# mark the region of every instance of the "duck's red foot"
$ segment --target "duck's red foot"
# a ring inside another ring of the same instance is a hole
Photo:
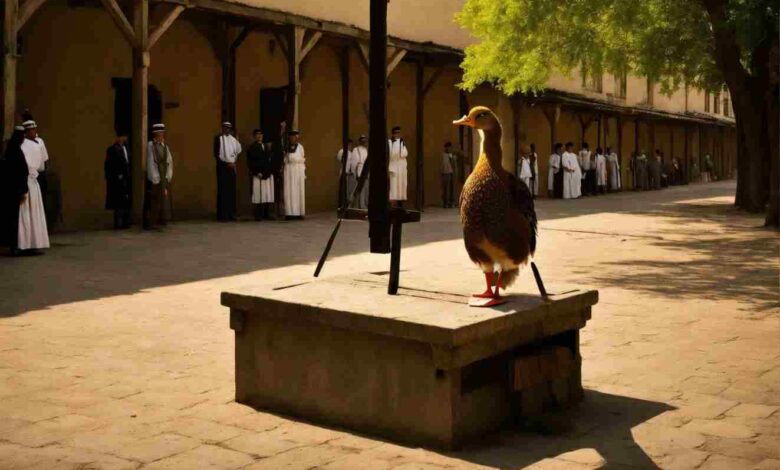
[[[495,295],[492,289],[488,288],[485,292],[477,294],[472,294],[472,296],[470,297],[484,299],[493,298]]]

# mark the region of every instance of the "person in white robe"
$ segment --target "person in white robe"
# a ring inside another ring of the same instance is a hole
[[[403,206],[403,201],[407,200],[407,160],[408,152],[401,134],[401,127],[395,126],[392,130],[391,138],[388,142],[389,148],[389,164],[388,168],[389,176],[389,199],[392,205]]]
[[[306,178],[305,155],[303,146],[299,143],[300,135],[299,130],[292,130],[288,131],[288,147],[284,159],[284,197],[285,215],[288,219],[295,218],[302,219],[305,215],[305,182]]]
[[[44,171],[49,157],[44,141],[37,134],[37,124],[31,120],[23,122],[25,137],[21,147],[27,166],[28,172],[27,185],[29,190],[23,198],[19,208],[18,231],[18,250],[36,250],[49,248],[50,244],[41,190],[38,181],[39,172]]]
[[[607,157],[607,165],[609,185],[608,187],[609,191],[618,191],[622,188],[620,171],[621,171],[618,155],[608,146],[606,151]]]
[[[607,162],[601,147],[598,147],[596,152],[595,163],[597,194],[602,194],[606,192],[607,182]]]
[[[561,157],[561,166],[564,172],[563,187],[563,199],[575,199],[581,196],[581,190],[582,172],[576,154],[572,153],[573,143],[570,142],[566,144],[566,150]]]
[[[346,162],[342,162],[344,150],[343,147],[339,149],[336,155],[339,169],[339,174],[341,177],[342,169],[346,169],[346,189],[345,202],[348,201],[354,191],[357,184],[357,156],[354,150],[354,144],[352,140],[348,138],[347,143],[347,157]]]
[[[591,186],[591,181],[588,177],[589,173],[591,170],[591,152],[587,143],[583,141],[582,148],[577,155],[577,159],[581,170],[581,181],[580,194],[587,196],[592,194],[594,190]]]
[[[550,156],[548,162],[548,179],[547,183],[548,193],[548,197],[553,198],[553,197],[558,198],[562,197],[560,171],[561,173],[561,155],[562,145],[556,142],[553,153]]]
[[[358,145],[354,151],[356,158],[356,176],[359,178],[363,171],[363,169],[367,163],[368,154],[367,143],[367,138],[365,135],[361,135],[358,141]],[[356,200],[354,204],[357,208],[364,209],[368,209],[368,196],[369,178],[367,174],[362,188],[360,194],[356,196]]]
[[[518,161],[517,176],[520,180],[524,182],[530,191],[531,185],[531,181],[533,176],[531,168],[530,154],[523,154]]]

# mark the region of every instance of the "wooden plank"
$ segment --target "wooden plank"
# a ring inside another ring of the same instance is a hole
[[[134,0],[133,21],[134,37],[138,38],[138,45],[133,51],[132,118],[132,137],[131,148],[133,153],[131,158],[132,212],[134,223],[140,225],[142,221],[147,143],[148,137],[148,73],[150,62],[148,47],[148,30],[149,0]]]
[[[427,95],[429,91],[430,91],[444,71],[446,67],[438,67],[429,78],[424,87],[423,88],[423,95]]]
[[[3,133],[2,137],[3,143],[9,139],[14,129],[16,118],[16,90],[17,68],[17,58],[16,54],[17,46],[17,38],[18,0],[5,0],[3,31],[4,59],[3,66]]]
[[[118,4],[115,0],[100,0],[108,12],[115,24],[128,42],[133,47],[139,46],[139,43],[137,39],[133,28]],[[147,11],[148,9],[148,1],[147,3]]]
[[[21,31],[21,30],[32,16],[47,0],[26,0],[19,8],[18,14],[18,18],[16,26],[16,32]]]
[[[370,67],[369,80],[370,117],[369,136],[370,174],[369,201],[369,227],[370,249],[371,253],[388,253],[390,248],[389,193],[388,156],[386,87],[387,87],[386,65],[387,55],[387,0],[370,0],[370,27],[371,33],[369,63]]]
[[[185,7],[181,5],[175,5],[167,14],[160,23],[150,35],[149,38],[149,49],[151,49],[176,20],[185,9]]]
[[[320,31],[314,31],[305,42],[301,50],[299,55],[299,59],[301,62],[305,59],[308,54],[316,45],[324,34]]]
[[[408,50],[394,48],[394,51],[388,61],[386,71],[386,78],[389,78],[390,75],[405,56]]]

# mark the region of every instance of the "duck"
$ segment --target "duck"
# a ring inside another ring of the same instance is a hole
[[[507,289],[515,282],[522,266],[526,265],[535,253],[537,241],[537,220],[532,193],[525,183],[502,167],[502,127],[499,119],[492,110],[484,106],[476,106],[460,119],[452,122],[457,126],[467,126],[477,130],[481,139],[479,159],[465,183],[460,198],[460,212],[465,248],[470,259],[483,271],[487,287],[484,292],[472,295],[471,306],[489,307],[507,302],[500,294],[500,289]]]

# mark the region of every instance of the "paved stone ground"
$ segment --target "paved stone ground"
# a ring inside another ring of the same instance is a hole
[[[308,278],[332,226],[332,215],[319,215],[304,222],[219,224],[203,222],[174,224],[166,233],[96,232],[58,235],[46,256],[0,260],[0,468],[198,469],[203,468],[293,469],[594,468],[698,468],[703,469],[780,468],[780,295],[778,291],[778,235],[758,228],[761,218],[741,215],[730,207],[733,181],[638,194],[630,193],[577,201],[539,201],[540,243],[537,261],[551,292],[566,282],[600,289],[601,300],[582,336],[586,401],[570,413],[553,415],[527,429],[507,429],[459,452],[445,453],[407,447],[255,411],[233,402],[233,346],[227,311],[219,305],[219,292],[256,283],[284,283]],[[471,266],[462,248],[456,211],[433,209],[405,232],[404,269],[430,273],[430,285],[481,286],[481,274]],[[388,257],[366,254],[366,225],[355,222],[343,227],[325,274],[387,269]],[[523,288],[534,287],[529,272],[520,277]]]

